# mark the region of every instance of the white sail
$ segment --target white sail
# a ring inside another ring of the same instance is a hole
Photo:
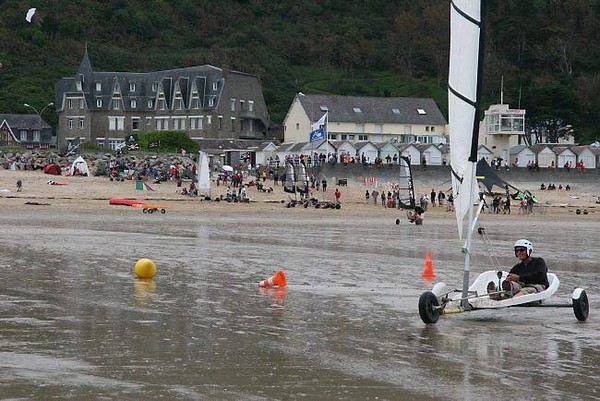
[[[199,152],[198,173],[198,189],[199,193],[210,197],[210,178],[209,157],[207,153],[201,151]]]
[[[482,5],[480,1],[470,0],[452,0],[450,10],[450,31],[449,86],[448,94],[449,108],[449,126],[452,179],[455,210],[458,227],[459,237],[463,236],[464,219],[477,197],[477,186],[475,177],[477,158],[477,140],[479,125],[479,110],[478,103],[482,56],[480,46],[482,39],[482,27],[481,23]]]

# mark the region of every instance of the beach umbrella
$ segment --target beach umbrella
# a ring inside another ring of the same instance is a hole
[[[233,172],[233,167],[232,167],[228,165],[224,165],[223,167],[222,165],[222,168],[224,171]]]

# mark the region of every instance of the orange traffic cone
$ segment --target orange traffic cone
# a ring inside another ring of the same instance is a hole
[[[264,281],[258,283],[259,287],[274,287],[272,286],[284,287],[287,285],[287,281],[284,273],[281,269],[276,274],[269,278],[264,280]]]
[[[434,278],[435,276],[433,269],[433,265],[430,251],[426,251],[425,269],[421,277],[424,278]]]

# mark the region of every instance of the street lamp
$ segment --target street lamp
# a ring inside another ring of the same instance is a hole
[[[42,134],[41,125],[42,115],[45,110],[49,107],[53,106],[55,104],[52,102],[50,102],[39,111],[34,107],[27,103],[24,103],[24,106],[30,108],[34,110],[38,116],[38,131],[39,137],[38,142],[40,150],[41,150],[41,140]]]

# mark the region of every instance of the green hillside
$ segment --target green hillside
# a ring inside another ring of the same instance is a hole
[[[53,100],[55,82],[65,76],[73,76],[87,44],[94,68],[100,71],[148,71],[204,64],[239,70],[260,75],[273,125],[281,123],[296,92],[353,95],[434,97],[445,114],[447,109],[446,91],[449,0],[307,0],[301,1],[227,0],[218,2],[142,0],[41,0],[36,2],[37,11],[31,24],[24,20],[29,3],[4,0],[0,7],[0,113],[30,113],[23,103],[41,107]],[[500,81],[504,77],[504,101],[512,106],[525,108],[530,121],[558,117],[573,125],[579,141],[588,142],[600,138],[600,76],[598,68],[600,57],[599,0],[487,0],[488,14],[484,92],[484,106],[500,101]]]

